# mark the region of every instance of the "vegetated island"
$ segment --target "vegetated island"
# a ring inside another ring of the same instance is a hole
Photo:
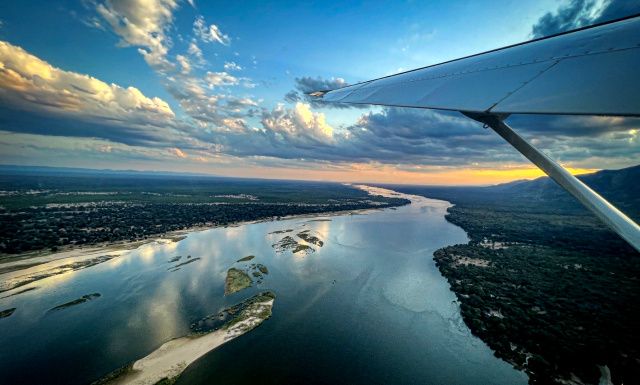
[[[93,293],[91,294],[83,295],[82,297],[54,307],[49,310],[48,312],[52,312],[61,310],[78,305],[88,302],[97,298],[101,297],[101,293]]]
[[[4,280],[0,282],[0,293],[7,291],[53,276],[63,274],[68,272],[82,270],[111,260],[118,257],[120,255],[101,255],[96,257],[86,258],[81,260],[63,264],[33,273],[20,275]]]
[[[10,316],[15,312],[16,308],[10,308],[8,309],[7,309],[0,311],[0,319],[3,318],[9,317]]]
[[[255,256],[253,255],[249,255],[247,256],[246,256],[237,260],[237,262],[246,262],[251,260],[255,258]]]
[[[293,254],[299,254],[307,255],[316,251],[316,249],[310,245],[313,245],[319,247],[323,247],[324,243],[318,236],[311,234],[311,230],[304,230],[299,232],[295,235],[305,243],[301,243],[292,236],[288,234],[272,245],[272,247],[276,253],[282,253],[290,249]],[[292,228],[285,230],[280,230],[269,233],[269,235],[283,234],[286,233],[293,232]]]
[[[451,201],[456,205],[448,209],[447,220],[463,228],[472,240],[468,244],[451,246],[436,251],[434,255],[437,266],[449,282],[459,301],[463,319],[470,329],[493,349],[496,355],[527,373],[531,384],[635,384],[640,377],[640,300],[640,255],[548,178],[535,180],[481,188],[466,188],[399,186],[388,187],[402,192]],[[614,171],[603,171],[580,177],[589,185],[638,222],[640,213],[640,166]]]
[[[249,287],[252,285],[252,281],[248,274],[241,270],[233,267],[228,269],[225,281],[224,292],[225,295],[229,295]]]
[[[134,385],[173,384],[184,370],[197,359],[219,346],[252,330],[271,317],[275,296],[273,292],[268,291],[256,295],[242,302],[215,315],[206,317],[191,326],[193,333],[187,336],[170,340],[145,357],[115,371],[94,383],[92,385]]]

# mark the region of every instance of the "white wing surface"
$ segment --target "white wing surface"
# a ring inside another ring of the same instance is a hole
[[[640,116],[640,15],[618,21],[580,29],[463,58],[320,93],[323,99],[328,102],[398,106],[500,114],[520,113]]]

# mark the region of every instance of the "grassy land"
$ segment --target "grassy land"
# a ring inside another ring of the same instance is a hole
[[[243,271],[239,269],[235,268],[230,268],[227,272],[225,283],[225,295],[229,295],[249,287],[252,285],[252,281],[250,277]]]

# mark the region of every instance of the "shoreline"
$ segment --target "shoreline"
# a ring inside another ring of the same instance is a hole
[[[33,274],[44,268],[54,268],[58,265],[73,261],[79,261],[100,255],[107,254],[121,256],[128,252],[132,251],[149,244],[156,243],[178,242],[190,234],[219,228],[234,227],[272,221],[336,216],[345,215],[362,215],[374,211],[382,210],[402,206],[387,206],[350,210],[337,210],[318,213],[296,214],[280,217],[271,217],[247,221],[239,221],[223,225],[197,226],[161,234],[145,240],[125,241],[118,241],[87,245],[62,247],[62,250],[55,251],[45,250],[32,251],[19,254],[8,254],[0,255],[0,280],[4,280],[14,278],[16,273]]]
[[[204,334],[194,334],[172,339],[166,342],[146,356],[135,361],[131,364],[117,370],[93,383],[91,385],[151,385],[161,383],[173,383],[190,364],[227,342],[241,336],[257,327],[270,317],[275,299],[271,298],[270,300],[252,303],[237,316],[238,322],[231,321],[221,328]]]

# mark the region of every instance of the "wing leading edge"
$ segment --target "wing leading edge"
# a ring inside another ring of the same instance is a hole
[[[628,116],[640,116],[640,15],[618,21],[581,29],[507,47],[443,63],[315,94],[327,102],[411,107],[498,114],[562,114]]]
[[[640,117],[640,14],[632,17],[568,32],[386,77],[356,84],[331,91],[319,90],[310,94],[329,102],[409,107],[460,111],[465,115],[490,127],[522,154],[535,164],[637,250],[640,252],[640,226],[571,174],[555,161],[529,143],[504,122],[504,116],[517,113],[628,116]]]

